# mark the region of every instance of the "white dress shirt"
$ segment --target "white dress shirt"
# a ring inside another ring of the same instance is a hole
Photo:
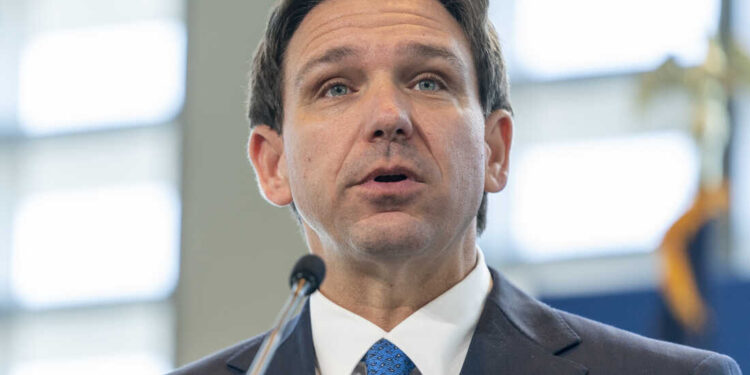
[[[382,338],[387,339],[403,351],[414,363],[419,371],[425,375],[459,375],[476,326],[491,286],[491,276],[488,270],[481,250],[478,248],[478,258],[476,266],[464,279],[408,317],[389,332],[384,331],[378,326],[334,303],[320,293],[313,294],[310,299],[310,310],[313,341],[320,375],[350,375],[371,346]]]

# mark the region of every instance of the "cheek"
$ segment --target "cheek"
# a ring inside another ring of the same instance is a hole
[[[284,146],[287,159],[288,177],[295,205],[302,210],[309,205],[307,197],[311,195],[315,196],[319,185],[317,181],[318,171],[316,170],[321,164],[318,158],[320,154],[316,152],[315,143],[305,141],[305,135],[289,131],[286,135]]]
[[[479,191],[483,190],[484,182],[484,156],[483,137],[477,137],[470,133],[465,133],[455,137],[451,147],[452,153],[451,157],[456,161],[455,166],[456,168],[454,178],[461,183],[453,185],[464,193],[473,190]]]
[[[444,163],[450,165],[451,178],[462,181],[461,185],[464,189],[470,186],[479,185],[483,186],[485,153],[484,148],[484,125],[482,117],[471,113],[459,113],[446,129],[443,135],[444,139],[442,148]]]
[[[310,175],[310,167],[314,165],[314,154],[305,147],[305,143],[299,141],[299,137],[295,135],[294,137],[288,137],[294,140],[291,141],[285,141],[285,153],[287,156],[288,172],[290,183],[293,185],[299,185],[306,182]]]
[[[339,143],[335,137],[326,136],[324,131],[316,131],[314,125],[306,124],[303,132],[298,129],[286,133],[285,146],[288,168],[288,176],[294,201],[298,208],[304,213],[317,216],[324,213],[330,205],[336,189],[335,183],[340,157],[340,150],[336,147]]]

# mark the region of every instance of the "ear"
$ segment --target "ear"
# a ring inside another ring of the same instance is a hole
[[[292,200],[291,190],[289,185],[282,136],[270,127],[266,125],[259,125],[254,127],[251,133],[248,146],[248,153],[256,174],[259,186],[264,198],[272,204],[279,206],[284,206],[290,204]]]
[[[485,175],[485,192],[499,192],[506,186],[508,178],[509,162],[509,154],[511,145],[513,130],[513,122],[511,114],[507,111],[502,109],[498,109],[491,113],[487,118],[485,124],[485,150],[486,154]]]

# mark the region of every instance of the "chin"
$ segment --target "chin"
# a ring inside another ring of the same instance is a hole
[[[363,222],[353,228],[350,234],[350,243],[353,248],[362,253],[376,257],[406,257],[419,254],[428,249],[435,238],[435,231],[430,226],[415,220],[389,220],[385,218],[368,222]]]

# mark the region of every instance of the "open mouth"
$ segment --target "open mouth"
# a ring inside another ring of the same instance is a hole
[[[376,182],[386,183],[390,183],[399,182],[405,180],[409,177],[403,174],[394,174],[392,175],[381,175],[374,178],[375,183]]]

